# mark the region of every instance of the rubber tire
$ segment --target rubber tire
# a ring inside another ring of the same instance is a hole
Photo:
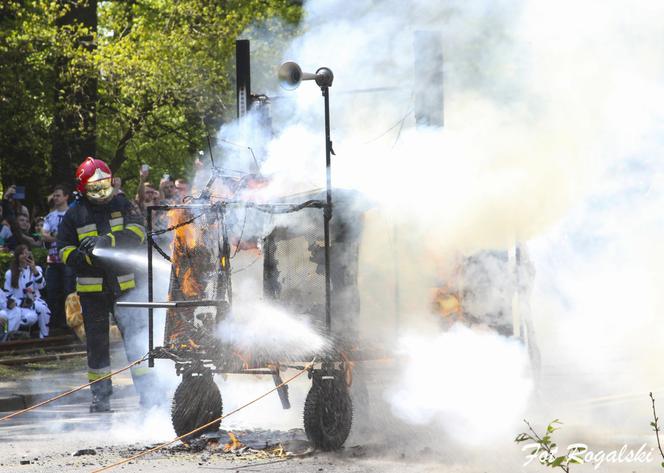
[[[304,426],[306,434],[313,447],[325,451],[331,451],[340,449],[348,437],[352,425],[353,411],[351,398],[346,388],[331,383],[311,387],[306,399],[304,409]]]
[[[171,416],[172,424],[177,436],[181,436],[222,416],[223,407],[221,394],[211,374],[201,376],[185,376],[177,388],[173,397],[171,409]],[[197,437],[206,432],[215,432],[219,429],[221,422],[220,420],[208,427],[185,438],[185,440]]]

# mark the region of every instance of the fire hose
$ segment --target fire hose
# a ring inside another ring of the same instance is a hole
[[[108,379],[115,375],[125,371],[147,360],[148,353],[141,358],[133,362],[125,367],[110,373],[100,378],[65,392],[29,407],[0,418],[1,421],[7,420],[33,410],[50,403],[72,394],[83,389],[103,380]]]
[[[296,379],[310,369],[315,361],[315,357],[310,363],[295,374],[270,390],[260,396],[228,413],[217,418],[191,431],[150,449],[139,453],[123,460],[93,471],[92,473],[97,473],[108,470],[143,456],[161,449],[200,431],[228,417],[253,404]],[[115,375],[125,371],[147,360],[147,353],[145,356],[120,369],[110,373],[96,380],[77,387],[34,405],[0,418],[0,421],[7,420],[38,408],[67,396],[83,389],[103,380],[108,379]]]
[[[260,400],[294,380],[309,370],[315,362],[315,357],[310,363],[295,374],[270,390],[251,401],[246,403],[230,412],[194,429],[191,431],[150,449],[146,450],[112,464],[92,471],[91,473],[100,473],[111,469],[134,460],[143,456],[161,449],[168,446],[193,434],[197,433],[253,404]]]

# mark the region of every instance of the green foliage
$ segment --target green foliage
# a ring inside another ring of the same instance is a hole
[[[48,250],[44,248],[33,248],[31,251],[33,255],[35,263],[35,264],[41,266],[44,270],[46,267],[46,261],[48,254]]]
[[[52,54],[57,43],[54,30],[50,25],[54,20],[49,8],[36,2],[20,2],[15,0],[4,2],[0,8],[0,104],[0,114],[2,125],[0,129],[0,148],[2,155],[0,162],[0,169],[4,184],[11,183],[25,184],[29,175],[32,182],[45,174],[50,147],[49,130],[52,123],[54,98],[50,86],[53,82]]]
[[[530,424],[525,419],[524,422],[528,427],[528,432],[520,433],[515,439],[515,443],[521,443],[528,442],[538,445],[530,454],[535,455],[542,452],[537,458],[542,465],[553,468],[561,468],[565,473],[569,473],[571,464],[578,464],[581,462],[572,454],[577,452],[569,452],[564,455],[557,456],[557,444],[552,441],[552,434],[559,429],[562,424],[557,418],[548,424],[544,437],[537,434]]]
[[[55,127],[53,121],[59,112],[73,118],[66,131],[75,135],[89,134],[90,123],[95,124],[97,155],[111,164],[114,172],[126,182],[125,188],[131,196],[136,188],[139,167],[143,163],[150,164],[153,176],[167,172],[175,176],[183,175],[191,168],[197,151],[205,148],[206,132],[214,133],[222,122],[234,115],[234,41],[251,26],[269,24],[274,28],[299,23],[302,8],[291,0],[230,0],[222,3],[205,0],[149,0],[97,1],[97,32],[70,18],[71,9],[91,0],[8,0],[0,8],[0,118],[4,124],[0,131],[1,173],[3,182],[33,182],[32,201],[48,192],[44,175],[53,174],[51,152]],[[95,117],[90,117],[85,94],[93,82],[97,87]],[[83,156],[69,156],[70,163],[77,164]]]
[[[224,118],[230,116],[234,110],[233,64],[235,39],[250,25],[277,16],[288,22],[299,22],[300,9],[286,1],[265,1],[249,0],[220,3],[198,0],[175,2],[154,0],[139,3],[107,2],[100,5],[100,26],[98,59],[101,72],[99,119],[100,157],[110,160],[112,166],[129,184],[128,189],[133,192],[140,164],[145,163],[151,165],[153,177],[166,173],[178,176],[185,175],[191,168],[197,151],[205,147],[206,133],[214,133]]]
[[[11,262],[13,258],[13,253],[4,252],[0,252],[0,285],[4,286],[4,279],[6,271],[10,268]]]

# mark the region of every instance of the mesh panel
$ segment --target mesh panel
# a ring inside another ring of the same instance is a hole
[[[321,209],[306,208],[292,213],[272,214],[252,208],[230,207],[224,212],[207,209],[174,209],[167,212],[168,218],[159,217],[167,228],[177,226],[172,232],[172,238],[167,238],[168,233],[154,239],[171,258],[172,266],[169,288],[169,300],[216,300],[231,303],[233,299],[232,285],[243,289],[235,293],[236,297],[262,298],[263,294],[291,312],[310,315],[313,320],[323,323],[325,319],[325,295],[323,229],[323,215]],[[211,341],[202,339],[198,331],[213,334],[215,321],[224,315],[214,308],[168,309],[164,344],[173,348],[189,348]],[[224,265],[230,265],[231,282],[227,277]],[[223,249],[224,230],[230,247]],[[171,244],[164,248],[169,239]]]
[[[289,312],[309,314],[314,321],[322,325],[325,320],[325,277],[324,254],[323,215],[322,209],[304,209],[296,213],[279,215],[274,216],[273,230],[265,237],[264,289],[266,295],[284,306]]]
[[[232,303],[241,303],[243,297],[247,300],[266,299],[294,314],[306,314],[315,325],[325,326],[325,266],[323,209],[308,207],[295,211],[279,213],[274,207],[255,208],[240,206],[228,206],[225,211],[209,207],[183,210],[169,210],[166,225],[172,235],[170,247],[162,248],[172,259],[172,267],[169,288],[169,300],[211,300],[227,302],[227,306],[168,309],[163,345],[171,348],[184,349],[215,345],[215,326],[225,315]],[[336,333],[348,333],[352,321],[359,310],[356,277],[359,225],[349,225],[338,213],[331,221],[331,247],[332,327]],[[158,244],[162,245],[167,234],[156,238]],[[228,248],[223,248],[224,232],[227,236]]]
[[[176,209],[168,211],[168,226],[182,225],[173,230],[172,244],[168,252],[171,258],[172,265],[169,289],[169,300],[214,300],[230,302],[229,289],[223,269],[222,236],[223,227],[217,213],[199,209]],[[173,348],[190,347],[212,343],[215,323],[219,309],[214,307],[168,309],[167,313],[164,344]]]

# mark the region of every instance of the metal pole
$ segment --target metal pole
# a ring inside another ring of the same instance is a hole
[[[236,87],[237,109],[237,118],[239,119],[245,116],[251,107],[251,84],[250,61],[250,40],[236,40]]]
[[[326,205],[324,211],[324,227],[325,261],[325,297],[326,319],[326,327],[329,334],[331,331],[331,286],[330,263],[330,221],[332,217],[332,197],[331,174],[331,162],[332,144],[330,136],[329,96],[329,86],[322,86],[321,89],[324,99],[325,138],[326,160]]]
[[[148,208],[147,221],[148,233],[147,237],[148,265],[148,302],[154,302],[153,285],[153,274],[152,251],[153,246],[152,233],[153,228],[152,223],[152,213],[153,209],[150,205]],[[153,307],[148,307],[148,326],[149,348],[148,367],[154,367],[154,359],[153,352],[154,344],[153,333],[154,329],[153,322]]]

